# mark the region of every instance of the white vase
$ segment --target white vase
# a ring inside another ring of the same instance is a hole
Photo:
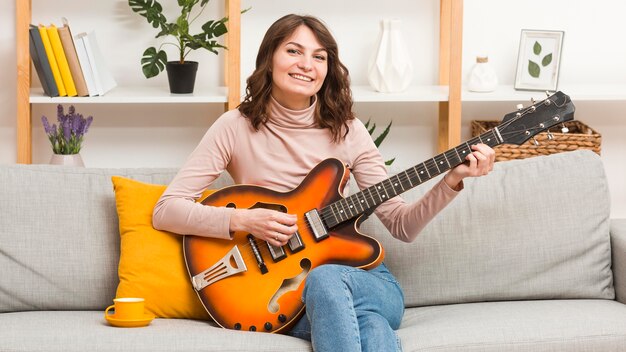
[[[71,154],[67,155],[57,154],[53,154],[50,160],[50,164],[55,165],[71,166],[80,167],[85,167],[84,163],[80,154]]]
[[[484,56],[480,56],[476,58],[476,63],[471,70],[468,79],[468,90],[475,92],[491,92],[495,90],[498,84],[498,79],[495,71],[488,61],[488,57]]]
[[[371,86],[377,91],[386,93],[401,92],[407,89],[413,77],[413,69],[411,59],[408,52],[406,43],[401,32],[401,27],[402,21],[396,19],[392,20],[386,19],[381,21],[381,29],[377,46],[370,60],[368,67],[368,80]]]

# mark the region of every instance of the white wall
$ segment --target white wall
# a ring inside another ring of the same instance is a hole
[[[621,17],[626,10],[626,3],[616,0],[605,0],[600,7],[597,2],[564,0],[540,1],[465,0],[463,63],[465,73],[469,71],[476,55],[487,53],[503,84],[513,84],[521,28],[565,30],[560,86],[571,84],[626,84],[626,45],[622,45],[626,24]],[[396,0],[392,2],[329,0],[308,1],[300,0],[243,0],[242,8],[253,8],[242,17],[242,81],[252,72],[256,52],[264,31],[277,18],[291,12],[317,15],[327,23],[339,42],[342,60],[348,65],[354,84],[367,84],[366,67],[378,34],[378,20],[387,17],[402,18],[405,36],[415,64],[414,84],[436,84],[438,68],[439,1],[433,0]],[[78,111],[96,118],[81,152],[87,167],[180,166],[208,127],[223,112],[220,104],[206,105],[76,104]],[[156,33],[143,19],[129,10],[126,0],[87,1],[55,1],[33,0],[33,23],[59,23],[62,16],[69,18],[74,33],[96,29],[101,46],[108,53],[109,65],[120,85],[153,85],[168,89],[165,74],[147,81],[141,74],[139,60],[144,49],[159,42],[153,38]],[[393,118],[394,127],[381,148],[384,157],[397,156],[397,166],[408,167],[434,155],[436,147],[436,103],[408,103],[388,104],[358,103],[354,108],[363,120],[371,118],[381,126]],[[609,179],[612,195],[613,216],[626,218],[626,164],[620,152],[626,149],[626,125],[621,114],[626,102],[584,102],[576,102],[577,118],[598,130],[603,136],[603,158]],[[0,0],[0,61],[2,85],[0,92],[0,163],[16,162],[15,131],[15,4],[13,0]],[[469,138],[469,122],[473,119],[497,119],[515,108],[513,103],[465,103],[463,107],[463,138]],[[33,162],[46,163],[50,157],[50,149],[39,122],[42,114],[54,119],[56,106],[37,104],[33,110]],[[201,62],[197,85],[218,86],[223,80],[223,57],[200,51],[191,54],[191,58]],[[212,0],[207,17],[217,17],[223,13],[224,1]],[[175,9],[175,1],[161,0],[166,9]]]

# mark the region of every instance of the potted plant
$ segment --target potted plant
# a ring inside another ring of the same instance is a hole
[[[156,76],[166,68],[171,93],[193,93],[198,62],[185,60],[186,56],[193,50],[202,48],[218,55],[217,49],[226,47],[218,43],[216,39],[228,32],[226,27],[227,17],[217,20],[209,20],[201,26],[202,31],[192,35],[190,31],[190,26],[204,11],[209,0],[177,0],[180,7],[180,14],[173,23],[168,21],[163,13],[163,7],[155,0],[129,0],[128,3],[133,11],[146,18],[149,24],[160,30],[156,37],[171,36],[175,38],[175,42],[167,42],[160,45],[158,49],[151,47],[145,50],[141,61],[143,73],[147,79]],[[166,44],[173,45],[178,49],[178,59],[174,61],[168,61],[166,52],[160,49]],[[197,4],[200,11],[195,11],[192,18],[192,12]]]
[[[57,107],[57,116],[58,126],[55,124],[50,125],[46,116],[42,116],[42,121],[45,132],[52,145],[53,153],[50,163],[54,164],[80,166],[85,166],[79,153],[81,149],[84,135],[86,134],[93,120],[93,117],[84,118],[82,114],[76,113],[74,106],[70,106],[68,110],[68,114],[65,114],[63,106],[60,103]]]

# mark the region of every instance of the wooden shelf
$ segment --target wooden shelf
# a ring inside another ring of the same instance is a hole
[[[30,104],[78,104],[89,103],[102,104],[135,103],[139,104],[148,103],[227,103],[228,99],[228,90],[226,87],[206,88],[195,87],[193,94],[173,94],[168,91],[166,87],[117,87],[112,90],[103,96],[85,97],[49,97],[44,95],[42,88],[36,88],[31,90],[30,99]]]

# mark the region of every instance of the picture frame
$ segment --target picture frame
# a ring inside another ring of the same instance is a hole
[[[564,31],[546,30],[534,30],[522,29],[521,34],[519,48],[515,82],[514,89],[520,90],[557,91],[562,48],[564,35]]]

